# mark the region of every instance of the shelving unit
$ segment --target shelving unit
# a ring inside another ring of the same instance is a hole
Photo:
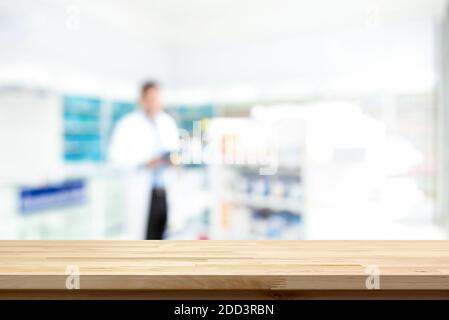
[[[72,96],[63,98],[65,133],[70,132],[70,138],[82,141],[89,140],[85,137],[95,137],[97,144],[91,149],[92,145],[86,142],[77,144],[78,150],[65,155],[64,159],[70,171],[82,174],[90,170],[78,170],[79,166],[83,169],[85,164],[93,163],[94,173],[100,169],[98,165],[107,161],[107,150],[111,135],[118,122],[125,116],[137,108],[136,103],[130,101],[118,100],[98,99],[79,96]],[[187,163],[175,168],[176,182],[182,181],[189,182],[188,186],[182,183],[178,183],[167,186],[169,190],[170,221],[167,233],[168,238],[199,239],[207,238],[207,225],[210,213],[210,204],[207,183],[207,171],[204,164]],[[99,180],[93,183],[92,189],[95,194],[95,198],[99,199],[94,207],[99,214],[93,218],[96,225],[95,237],[118,237],[124,225],[124,215],[119,213],[123,209],[123,193],[121,179],[119,175],[114,178]],[[190,106],[170,106],[167,110],[176,120],[179,128],[184,130],[190,135],[191,139],[196,139],[195,132],[198,128],[202,132],[206,132],[208,119],[215,115],[215,108],[211,105]],[[71,145],[66,133],[64,137],[65,145]],[[115,203],[115,207],[108,207],[108,202]],[[195,128],[195,121],[199,127]]]
[[[64,160],[68,162],[90,161],[97,162],[104,160],[104,151],[103,149],[105,136],[102,127],[102,110],[103,102],[98,98],[75,96],[65,96],[63,99],[63,115],[64,137]]]
[[[305,215],[306,211],[304,175],[305,127],[299,122],[300,116],[291,117],[290,112],[286,112],[276,106],[255,109],[250,118],[224,118],[213,120],[210,126],[209,137],[211,152],[211,158],[215,160],[210,166],[210,175],[212,192],[215,196],[211,225],[211,237],[215,239],[304,239],[306,234],[305,225]]]
[[[135,103],[128,101],[113,101],[108,104],[109,108],[107,108],[106,125],[107,137],[108,143],[114,129],[120,120],[125,116],[131,112],[137,109],[137,105]]]
[[[189,105],[169,106],[167,112],[173,116],[176,121],[179,128],[189,135],[189,139],[188,143],[183,145],[183,152],[189,161],[182,163],[175,169],[176,179],[175,183],[168,186],[170,213],[169,217],[170,221],[167,235],[169,239],[209,239],[208,226],[210,217],[211,197],[209,188],[208,173],[207,167],[203,162],[196,163],[192,157],[193,152],[203,152],[204,145],[202,140],[208,129],[208,123],[216,114],[216,107],[208,104],[203,105]]]

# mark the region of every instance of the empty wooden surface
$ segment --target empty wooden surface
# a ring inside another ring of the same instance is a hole
[[[445,293],[449,288],[449,242],[445,241],[0,241],[0,293],[19,294],[30,290],[62,292],[69,291],[72,296],[82,292],[95,291],[148,292],[220,291],[235,290],[255,292],[276,291],[288,292],[316,290],[320,292],[365,291],[367,278],[378,269],[380,290],[401,291],[425,290]],[[80,270],[80,290],[67,290],[66,283],[69,271],[75,267]]]

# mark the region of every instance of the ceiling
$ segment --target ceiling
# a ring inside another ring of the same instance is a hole
[[[2,18],[14,16],[21,21],[31,21],[54,26],[57,21],[65,21],[73,8],[78,10],[83,23],[90,28],[98,28],[125,34],[131,37],[140,37],[156,39],[167,45],[178,46],[201,45],[226,41],[245,41],[257,38],[263,38],[313,30],[327,30],[337,28],[355,28],[374,27],[401,21],[425,19],[437,19],[443,15],[448,0],[306,0],[155,0],[1,0],[0,5],[0,24]]]
[[[269,78],[265,81],[279,82],[290,79],[306,79],[307,84],[311,82],[310,74],[322,76],[315,81],[320,84],[329,74],[348,73],[348,67],[369,66],[373,59],[389,62],[388,66],[405,65],[427,70],[432,44],[426,29],[443,16],[449,0],[208,0],[0,0],[0,78],[32,81],[55,83],[61,86],[94,88],[99,83],[121,83],[131,86],[150,76],[173,86],[231,83],[238,81],[246,82]],[[78,29],[69,31],[68,24],[74,18],[78,19]],[[427,27],[412,29],[413,23],[423,21]],[[387,26],[399,24],[401,32],[395,33],[395,29]],[[71,83],[61,85],[66,80]],[[384,55],[378,55],[379,49]]]

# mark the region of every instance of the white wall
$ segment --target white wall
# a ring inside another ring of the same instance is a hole
[[[49,181],[59,174],[61,167],[62,144],[61,137],[62,133],[61,122],[61,108],[57,97],[49,94],[41,95],[32,92],[24,93],[2,93],[0,97],[0,150],[1,157],[0,176],[0,185],[7,184],[16,184]]]
[[[402,91],[427,90],[433,88],[435,79],[434,60],[434,30],[432,21],[419,21],[403,24],[371,29],[365,28],[335,31],[303,33],[265,41],[251,41],[177,50],[173,53],[171,81],[176,88],[213,88],[225,86],[240,85],[248,88],[248,93],[261,97],[276,93],[283,84],[299,94],[311,95],[323,93],[328,94],[343,92],[352,92],[385,90]]]
[[[15,79],[37,83],[80,93],[101,92],[115,96],[133,97],[141,80],[149,77],[159,79],[172,92],[184,91],[197,92],[205,99],[215,100],[228,96],[256,99],[294,95],[308,96],[318,94],[386,90],[427,90],[434,87],[434,24],[436,19],[433,6],[424,1],[411,3],[404,10],[404,17],[394,19],[400,12],[382,2],[379,21],[365,13],[373,6],[368,3],[360,4],[362,16],[349,18],[352,22],[346,25],[342,23],[350,8],[337,6],[333,23],[325,21],[325,13],[318,19],[322,25],[320,29],[307,19],[296,26],[288,15],[290,23],[275,32],[268,32],[274,22],[269,19],[259,34],[255,25],[251,32],[246,32],[245,17],[244,7],[229,4],[227,19],[222,19],[218,25],[207,16],[210,6],[205,2],[197,3],[186,12],[176,9],[180,3],[172,3],[135,1],[128,4],[118,1],[17,0],[0,4],[0,81]],[[418,8],[427,13],[417,17]],[[266,17],[271,17],[270,13],[262,10]],[[299,7],[292,7],[304,16]],[[312,11],[314,15],[319,15],[319,11]],[[252,10],[258,12],[256,5]]]
[[[167,69],[169,65],[162,45],[148,26],[139,26],[138,17],[131,11],[126,12],[126,16],[120,16],[120,7],[106,6],[100,7],[99,15],[86,3],[77,7],[78,0],[67,3],[44,0],[28,1],[22,0],[8,2],[0,3],[0,82],[13,82],[37,84],[53,89],[83,93],[110,93],[116,95],[133,95],[136,84],[149,77],[167,81]],[[119,12],[113,12],[114,7]]]

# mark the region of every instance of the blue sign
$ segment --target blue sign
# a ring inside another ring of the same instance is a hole
[[[22,213],[26,213],[39,211],[81,204],[85,201],[86,194],[85,189],[85,182],[82,180],[71,180],[59,184],[49,185],[41,187],[29,187],[23,188],[20,192],[20,210]]]

